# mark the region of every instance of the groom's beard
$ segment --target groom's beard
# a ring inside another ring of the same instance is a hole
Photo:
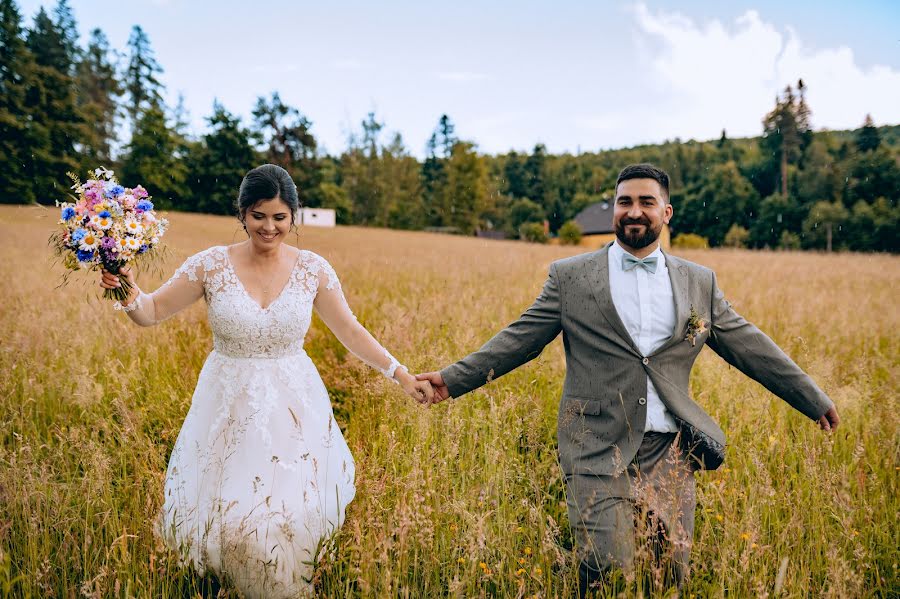
[[[644,218],[635,219],[623,218],[618,223],[615,230],[616,236],[624,245],[634,249],[642,249],[656,242],[662,230],[662,222],[657,229],[653,229],[648,219]],[[644,229],[643,233],[628,233],[625,227],[628,225],[638,225],[644,225]]]

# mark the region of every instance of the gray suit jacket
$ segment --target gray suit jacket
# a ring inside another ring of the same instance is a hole
[[[733,310],[718,287],[713,270],[665,253],[675,300],[676,325],[668,342],[648,356],[642,355],[629,335],[614,306],[609,288],[608,247],[554,262],[540,296],[520,317],[472,354],[440,371],[452,397],[459,397],[537,357],[548,343],[562,331],[567,367],[558,420],[559,459],[565,475],[588,474],[608,475],[623,471],[635,455],[643,437],[646,415],[647,378],[651,379],[662,401],[681,427],[681,440],[700,468],[716,469],[724,458],[725,435],[715,421],[689,396],[689,377],[693,363],[705,343],[726,360],[811,419],[818,419],[833,405],[830,399],[771,339]],[[686,337],[692,307],[709,326],[692,344]]]

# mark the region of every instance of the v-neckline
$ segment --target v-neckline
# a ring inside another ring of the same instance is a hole
[[[291,269],[287,280],[281,289],[279,293],[267,306],[263,307],[247,290],[237,273],[231,257],[229,246],[225,246],[224,251],[225,257],[229,267],[235,279],[243,294],[260,310],[264,312],[269,311],[281,298],[290,286],[297,268],[300,262],[302,255],[302,250],[299,250],[296,260]]]

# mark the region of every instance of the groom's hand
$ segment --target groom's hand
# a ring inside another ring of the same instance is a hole
[[[433,404],[450,398],[449,390],[442,377],[440,372],[429,372],[416,375],[416,379],[420,381],[426,381],[430,382],[434,390],[434,399]]]
[[[839,424],[840,420],[835,406],[833,406],[819,418],[818,423],[821,429],[825,431],[833,431]]]

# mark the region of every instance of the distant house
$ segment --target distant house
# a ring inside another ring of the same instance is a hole
[[[329,227],[334,227],[336,224],[336,213],[334,209],[318,208],[302,208],[300,216],[301,224],[308,226]]]
[[[607,201],[602,201],[587,206],[575,216],[574,221],[580,226],[583,236],[580,245],[585,247],[596,248],[602,247],[615,239],[615,230],[613,224],[613,205]],[[664,226],[661,235],[661,242],[664,249],[669,249],[670,234],[668,226]]]

